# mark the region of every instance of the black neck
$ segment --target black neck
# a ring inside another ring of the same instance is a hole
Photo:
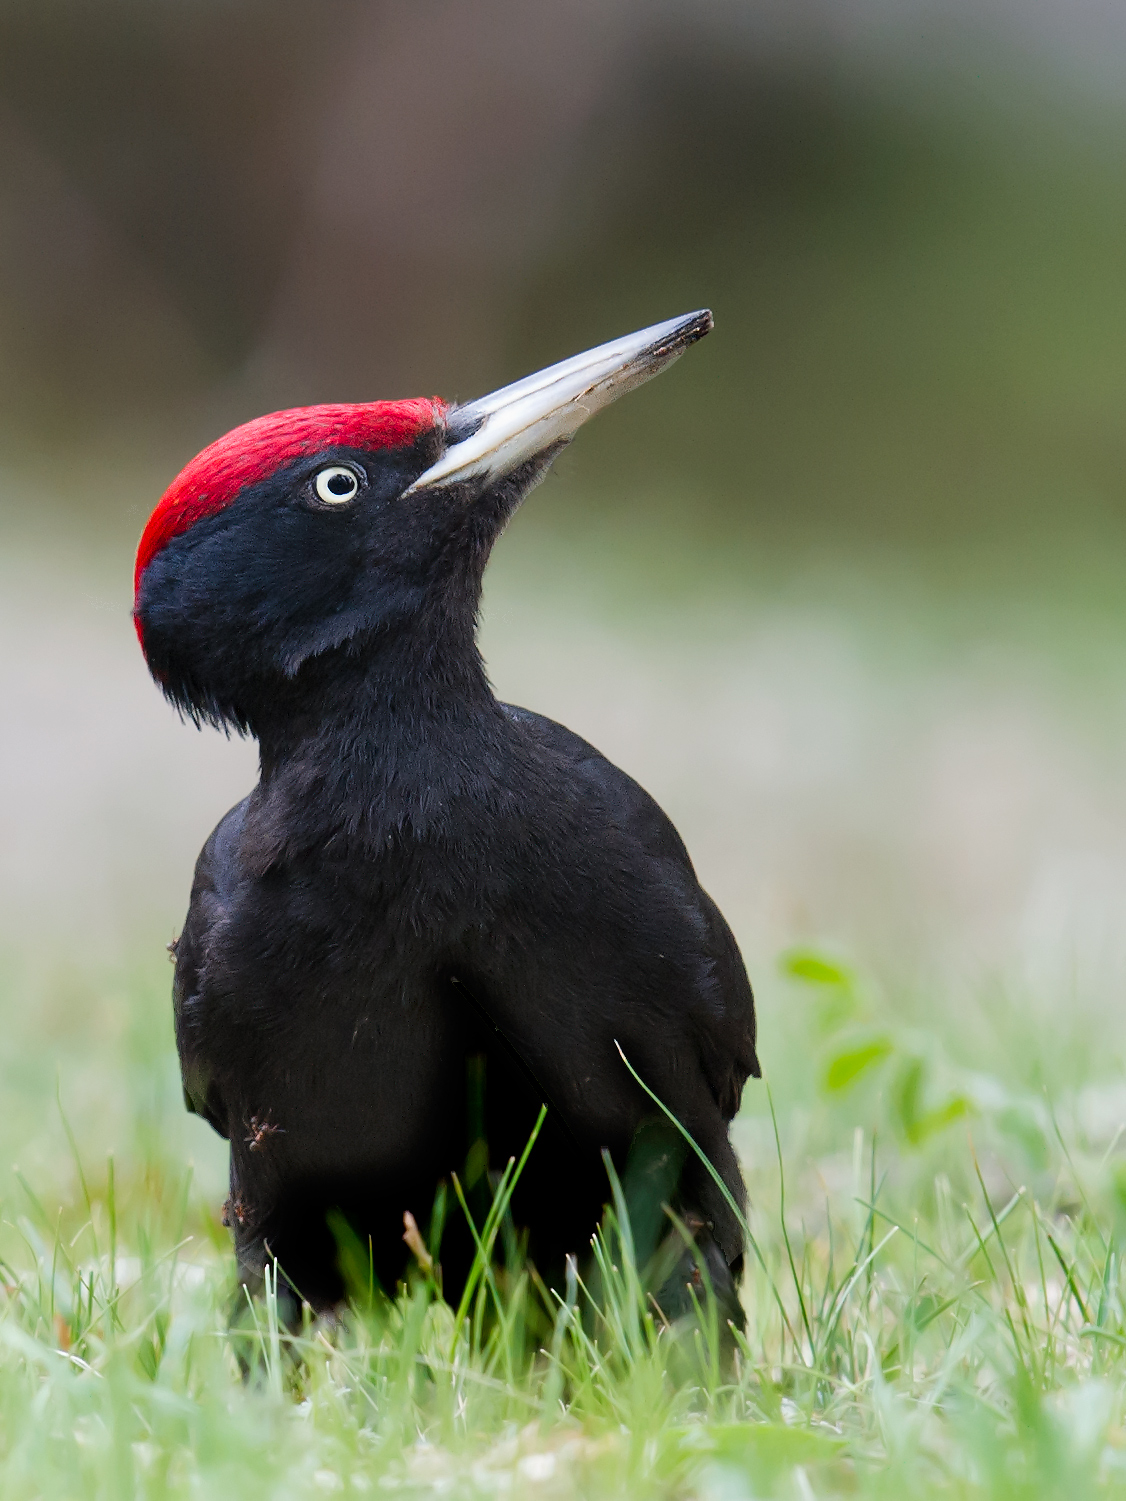
[[[392,637],[377,637],[359,649],[342,649],[309,662],[254,722],[260,749],[261,795],[268,800],[281,799],[289,817],[309,829],[330,827],[376,838],[389,831],[432,824],[453,799],[494,773],[502,714],[492,692],[470,628],[468,632],[448,629],[403,631]]]

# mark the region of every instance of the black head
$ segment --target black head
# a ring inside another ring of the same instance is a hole
[[[134,619],[150,670],[168,697],[190,717],[254,732],[335,673],[350,672],[390,651],[439,686],[479,667],[473,637],[483,571],[493,544],[513,512],[587,415],[663,367],[710,328],[710,314],[695,314],[609,344],[458,409],[430,399],[307,408],[273,414],[236,429],[198,455],[178,476],[150,518],[137,552]]]

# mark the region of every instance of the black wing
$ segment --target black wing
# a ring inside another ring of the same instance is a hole
[[[237,859],[238,842],[249,797],[228,812],[205,843],[196,864],[188,913],[176,950],[176,964],[173,993],[176,1032],[186,1108],[206,1119],[221,1136],[228,1137],[227,1113],[217,1084],[200,1053],[194,1015],[204,988],[209,956],[229,921],[237,890],[243,878]]]
[[[504,711],[511,719],[532,731],[540,741],[568,763],[574,775],[597,792],[616,825],[651,859],[671,862],[685,877],[682,890],[700,924],[702,943],[711,961],[717,988],[723,1003],[715,1028],[703,1028],[700,1038],[705,1069],[724,1120],[730,1120],[738,1110],[746,1077],[762,1077],[755,1047],[756,1027],[753,994],[738,945],[718,907],[699,883],[688,852],[674,825],[651,795],[588,742],[558,722],[520,707],[504,704]]]
[[[566,1124],[583,1154],[606,1145],[623,1164],[652,1108],[625,1071],[615,1044],[706,1155],[739,1206],[746,1191],[727,1132],[748,1076],[758,1074],[753,996],[735,940],[715,905],[700,887],[682,840],[651,796],[586,742],[559,724],[521,709],[505,706],[506,715],[526,736],[536,796],[510,828],[511,852],[493,850],[507,898],[467,952],[467,979],[479,1005],[523,1062],[553,1111]],[[727,1201],[700,1165],[688,1161],[678,1198],[685,1212],[700,1212],[732,1266],[742,1257],[742,1233]]]

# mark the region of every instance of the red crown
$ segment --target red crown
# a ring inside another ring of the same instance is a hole
[[[445,406],[438,397],[358,404],[335,404],[285,410],[263,416],[237,427],[205,448],[182,470],[164,494],[147,522],[138,546],[134,576],[135,602],[145,567],[163,547],[202,518],[218,512],[231,503],[246,486],[261,481],[292,460],[336,445],[372,450],[405,446],[444,418]]]

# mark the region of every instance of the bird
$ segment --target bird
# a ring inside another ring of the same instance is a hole
[[[409,1273],[412,1226],[432,1224],[447,1183],[488,1188],[488,1168],[521,1153],[547,1111],[509,1208],[530,1260],[555,1287],[568,1258],[585,1254],[610,1196],[608,1168],[619,1175],[646,1246],[682,1248],[657,1296],[670,1318],[684,1308],[703,1272],[736,1325],[744,1249],[745,1187],[728,1132],[748,1077],[760,1075],[753,994],[739,949],[667,815],[631,777],[561,724],[495,697],[475,637],[485,564],[508,521],[588,417],[668,366],[713,327],[707,310],[654,324],[461,405],[431,398],[309,406],[263,415],[216,439],[179,472],[147,521],[135,557],[133,622],[151,677],[185,720],[257,738],[259,782],[217,825],[197,859],[186,920],[174,948],[173,1009],[185,1104],[230,1143],[230,1195],[225,1208],[242,1282],[258,1288],[272,1259],[294,1297],[328,1313],[347,1296],[341,1234],[358,1240],[381,1287],[393,1289]],[[440,1249],[444,1292],[452,1298],[468,1276],[474,1243],[460,1215],[450,1212]]]

